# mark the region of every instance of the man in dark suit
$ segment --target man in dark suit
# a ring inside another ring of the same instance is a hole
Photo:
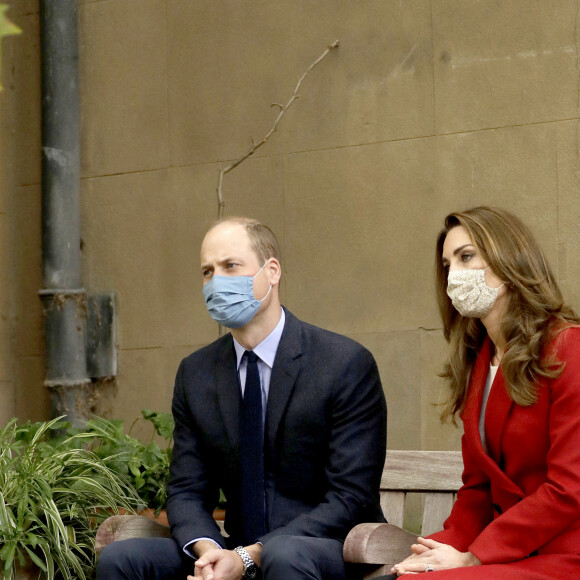
[[[201,248],[203,291],[209,314],[232,332],[183,360],[177,374],[172,408],[176,425],[167,507],[172,536],[170,540],[129,540],[110,545],[101,555],[97,578],[179,578],[189,573],[188,579],[221,580],[247,580],[262,575],[267,580],[346,580],[347,574],[342,557],[342,543],[350,528],[363,521],[384,521],[379,502],[379,486],[386,449],[386,405],[375,361],[370,353],[355,341],[301,322],[281,306],[278,292],[281,275],[278,245],[272,232],[260,222],[246,218],[232,218],[216,223],[207,233]],[[230,538],[224,539],[211,515],[221,487],[227,499],[225,528]]]

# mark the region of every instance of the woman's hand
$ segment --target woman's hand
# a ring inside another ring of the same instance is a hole
[[[391,573],[395,573],[399,576],[408,573],[415,574],[427,571],[435,571],[470,566],[481,565],[480,560],[470,552],[461,552],[449,545],[438,542],[434,540],[418,537],[418,544],[414,544],[412,547],[413,554],[392,568]]]

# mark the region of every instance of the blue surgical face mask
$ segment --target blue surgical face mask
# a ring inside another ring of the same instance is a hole
[[[260,274],[268,262],[266,262],[255,276],[213,276],[211,280],[203,286],[202,290],[210,316],[220,324],[226,327],[236,329],[244,326],[250,322],[260,307],[262,301],[266,299],[272,288],[272,284],[262,300],[254,298],[253,287],[254,278]]]

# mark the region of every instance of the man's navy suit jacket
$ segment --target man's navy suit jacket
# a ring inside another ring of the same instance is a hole
[[[379,487],[386,451],[386,405],[376,364],[370,352],[352,340],[302,322],[286,310],[286,322],[273,366],[268,398],[265,431],[267,533],[260,541],[282,534],[342,539],[356,523],[384,521],[379,502]],[[168,491],[168,515],[173,536],[181,547],[196,538],[211,538],[223,547],[225,543],[212,516],[221,487],[227,499],[225,528],[231,538],[227,546],[237,545],[241,536],[241,505],[240,413],[241,395],[232,336],[228,334],[183,360],[177,374],[172,407],[175,420],[174,447]]]

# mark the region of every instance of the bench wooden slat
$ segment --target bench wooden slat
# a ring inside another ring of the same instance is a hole
[[[450,514],[454,501],[454,494],[448,493],[436,493],[431,492],[425,494],[425,504],[424,508],[421,535],[428,535],[441,530],[444,522]]]
[[[405,508],[406,493],[401,491],[397,492],[391,492],[381,493],[380,502],[382,510],[389,523],[390,523],[399,527],[403,527]]]
[[[462,461],[460,452],[450,451],[410,451],[388,450],[381,482],[381,491],[400,490],[410,492],[433,491],[443,491],[454,492],[458,490],[461,485]]]

